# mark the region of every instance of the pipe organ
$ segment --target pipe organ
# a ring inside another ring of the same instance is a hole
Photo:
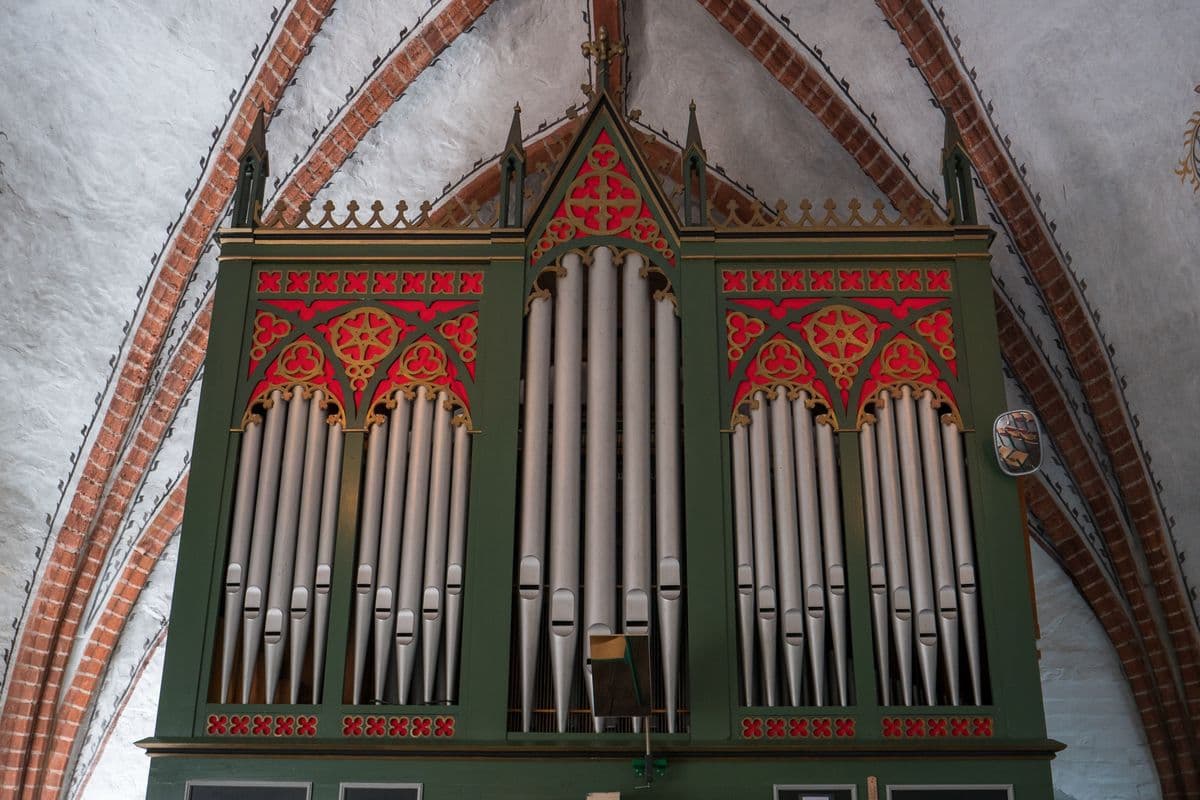
[[[643,158],[644,139],[600,91],[559,156],[527,177],[518,115],[499,167],[470,184],[493,199],[421,210],[300,209],[299,220],[255,217],[266,167],[261,123],[242,163],[235,225],[225,230],[155,737],[150,739],[150,798],[561,798],[608,792],[676,798],[867,797],[871,787],[941,797],[1050,798],[1049,760],[1060,746],[1045,737],[1022,522],[1014,485],[992,458],[989,428],[1004,402],[988,265],[992,231],[937,210],[801,204],[799,217],[720,194],[734,189],[709,179],[694,115],[678,175]],[[590,636],[640,637],[625,652],[606,650],[592,675]],[[611,716],[649,705],[643,718]]]

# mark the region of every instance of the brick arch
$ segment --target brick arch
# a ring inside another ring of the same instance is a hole
[[[14,797],[41,794],[43,787],[62,783],[61,760],[49,763],[54,749],[53,731],[66,663],[84,610],[102,565],[107,547],[129,501],[129,478],[144,471],[165,432],[158,409],[151,411],[135,434],[131,429],[150,388],[150,372],[163,347],[175,312],[208,239],[216,228],[233,193],[237,170],[237,155],[244,151],[258,108],[270,115],[333,4],[331,0],[300,0],[291,6],[270,48],[259,62],[257,73],[244,85],[241,103],[230,119],[222,143],[208,162],[209,169],[176,231],[147,293],[145,310],[133,333],[127,355],[83,466],[65,517],[26,610],[25,623],[14,646],[3,712],[5,730],[0,739],[0,790]]]

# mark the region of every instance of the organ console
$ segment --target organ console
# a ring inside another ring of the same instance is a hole
[[[153,754],[150,797],[178,798],[286,796],[298,786],[306,797],[579,797],[643,785],[629,766],[653,744],[654,792],[664,797],[863,796],[876,780],[898,793],[933,784],[1024,799],[1049,797],[1049,761],[1055,750],[1042,721],[1022,527],[1014,487],[992,457],[992,421],[1004,409],[987,259],[993,233],[960,213],[825,208],[794,220],[750,202],[710,209],[703,151],[693,110],[683,175],[657,175],[641,154],[643,139],[600,91],[562,154],[526,178],[518,115],[498,177],[497,200],[477,211],[445,206],[389,223],[383,215],[265,223],[249,213],[262,195],[243,197],[241,218],[222,233],[222,257],[156,737],[141,743]],[[648,715],[624,718],[594,681],[587,642],[626,634],[649,653]],[[261,172],[262,146],[248,150],[243,172]],[[668,188],[688,181],[686,210]],[[238,191],[262,192],[248,177]]]

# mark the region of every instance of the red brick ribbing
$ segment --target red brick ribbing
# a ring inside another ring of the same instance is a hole
[[[1020,482],[1029,511],[1039,520],[1059,559],[1101,624],[1116,651],[1133,694],[1156,768],[1164,800],[1179,800],[1196,796],[1188,792],[1176,763],[1172,727],[1166,722],[1161,708],[1153,699],[1156,694],[1156,682],[1149,661],[1141,647],[1140,625],[1131,620],[1088,546],[1083,540],[1070,517],[1039,478],[1022,478]]]
[[[340,119],[308,155],[307,163],[294,171],[288,185],[280,190],[269,218],[273,222],[280,214],[289,225],[299,219],[301,203],[310,201],[332,177],[371,128],[416,79],[455,39],[484,13],[495,0],[448,0],[438,14],[410,37],[374,74],[342,113]]]
[[[47,796],[58,795],[69,784],[69,776],[65,772],[69,764],[74,743],[89,710],[93,695],[98,690],[127,619],[159,558],[181,523],[188,481],[186,473],[170,492],[157,513],[135,542],[105,607],[92,631],[55,718],[51,748],[43,771],[42,792]]]
[[[1149,471],[1133,431],[1118,383],[1088,310],[1017,171],[990,126],[984,110],[927,5],[919,0],[876,0],[944,110],[952,116],[983,185],[1006,220],[1016,245],[1039,287],[1060,330],[1065,349],[1089,399],[1100,435],[1110,456],[1132,524],[1146,559],[1170,639],[1165,645],[1173,648],[1182,674],[1182,690],[1190,719],[1200,719],[1200,635],[1185,596]],[[1196,748],[1194,740],[1187,743],[1189,752]]]
[[[211,158],[211,169],[169,246],[148,294],[144,315],[138,323],[93,444],[82,467],[76,490],[27,610],[25,629],[15,646],[0,737],[0,792],[10,796],[33,796],[39,785],[26,779],[26,763],[39,762],[46,746],[48,717],[52,718],[62,663],[60,655],[67,648],[104,554],[90,543],[101,508],[120,456],[128,447],[141,458],[139,442],[126,440],[149,383],[151,368],[162,347],[177,306],[205,245],[235,187],[238,155],[243,151],[258,108],[272,112],[332,5],[332,0],[301,0],[290,9],[277,36],[235,114],[224,141]]]
[[[899,210],[916,215],[929,201],[906,171],[900,167],[851,106],[845,101],[836,87],[830,84],[821,66],[815,65],[788,43],[784,36],[746,0],[699,0],[706,10],[749,51],[776,80],[812,112]]]
[[[1146,737],[1180,730],[1183,726],[1183,701],[1170,674],[1162,639],[1147,606],[1146,591],[1133,567],[1129,532],[1117,503],[1071,413],[1058,381],[1003,299],[997,295],[996,302],[999,337],[1004,358],[1029,393],[1037,413],[1063,459],[1067,470],[1090,510],[1100,533],[1109,549],[1121,594],[1132,610],[1135,636],[1128,644],[1139,647],[1151,668],[1145,671],[1149,691],[1134,695],[1143,720],[1158,719],[1157,728],[1146,730]],[[1096,578],[1094,556],[1090,551],[1064,561],[1082,592]],[[1178,763],[1172,761],[1169,771],[1158,773],[1163,789],[1185,779],[1189,787],[1196,779],[1194,761],[1189,758]],[[1105,631],[1113,641],[1129,640],[1128,633],[1123,629]],[[1130,620],[1123,612],[1119,618],[1106,616],[1096,611],[1102,623],[1110,619],[1123,625]],[[1168,748],[1167,754],[1174,759],[1177,748]]]

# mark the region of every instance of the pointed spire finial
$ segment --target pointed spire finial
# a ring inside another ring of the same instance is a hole
[[[523,153],[523,148],[522,144],[523,138],[520,118],[522,110],[520,104],[516,103],[513,108],[513,113],[507,140],[506,141],[506,150],[515,149]]]
[[[598,31],[596,40],[585,41],[581,46],[582,54],[590,60],[594,59],[596,63],[596,77],[594,89],[594,94],[598,95],[608,90],[610,86],[609,72],[610,64],[612,59],[625,53],[625,46],[619,42],[613,43],[609,41],[609,37],[606,27],[601,25]]]
[[[696,116],[696,104],[693,98],[689,105],[689,117],[688,128],[685,143],[685,151],[690,150],[693,146],[699,151],[702,156],[706,156],[703,146]]]
[[[234,192],[233,225],[237,227],[249,228],[254,226],[258,220],[264,195],[265,180],[269,172],[269,162],[266,145],[265,132],[265,115],[263,109],[259,106],[239,162],[238,174]]]

